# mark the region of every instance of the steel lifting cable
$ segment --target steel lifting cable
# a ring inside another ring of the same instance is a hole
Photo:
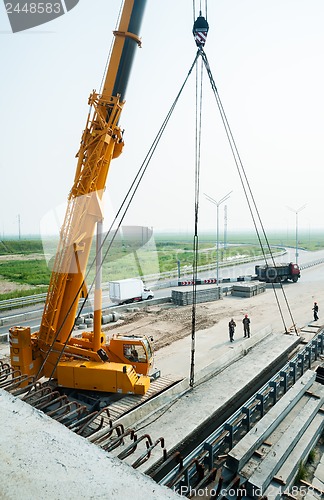
[[[121,225],[129,208],[142,179],[146,171],[154,153],[169,121],[184,88],[194,68],[199,57],[198,51],[183,83],[172,104],[142,163],[127,192],[100,246],[97,250],[96,254],[90,265],[81,285],[72,302],[71,305],[64,318],[62,324],[58,330],[46,355],[37,375],[38,376],[41,372],[51,352],[63,326],[74,304],[78,299],[91,270],[95,265],[97,256],[102,249],[111,233],[113,233],[111,240],[103,256],[102,262],[105,260],[117,235]],[[49,379],[52,379],[57,366],[63,355],[65,349],[72,334],[72,329],[64,344],[62,349],[55,363]],[[96,280],[98,272],[97,271],[91,283],[84,301],[78,313],[77,318],[81,315],[83,309]],[[113,231],[113,226],[117,223],[117,227]]]
[[[194,21],[197,17],[196,12],[196,8],[195,6],[196,2],[197,1],[193,0],[193,19]],[[202,8],[202,0],[200,0],[199,3],[199,11],[201,14]],[[205,5],[206,21],[207,19],[207,0],[205,0]]]
[[[203,64],[201,64],[200,73],[200,78],[198,78],[198,65],[196,65],[196,124],[195,147],[195,199],[194,222],[193,256],[193,294],[192,313],[191,336],[191,354],[190,377],[189,381],[190,387],[194,387],[194,376],[195,354],[195,341],[196,319],[197,288],[198,268],[198,241],[199,243],[198,234],[198,223],[199,201],[200,171],[201,147],[202,119],[202,93],[203,71]],[[198,96],[199,84],[200,79],[200,91]]]
[[[192,295],[192,310],[191,333],[191,357],[189,383],[190,387],[194,386],[195,347],[195,345],[197,289],[198,267],[198,253],[199,249],[198,242],[198,222],[199,200],[200,168],[201,149],[202,111],[202,93],[203,71],[203,64],[201,64],[200,75],[198,79],[198,65],[196,65],[196,126],[195,149],[195,193],[194,228],[193,251],[193,277],[192,282],[193,286]],[[197,46],[203,46],[206,40],[208,30],[207,15],[207,0],[205,0],[205,5],[206,19],[202,17],[201,0],[199,4],[199,16],[196,20],[195,4],[195,0],[193,0],[193,34]],[[200,78],[200,94],[198,96],[199,80]],[[198,49],[197,56],[201,55]]]
[[[198,51],[203,59],[210,81],[222,119],[226,133],[234,159],[241,182],[252,218],[264,259],[267,264],[267,260],[257,225],[256,218],[253,212],[253,207],[255,212],[263,233],[267,248],[270,254],[273,265],[275,265],[274,257],[268,240],[256,202],[241,159],[228,121],[221,101],[217,89],[206,55],[202,47],[199,47]],[[289,314],[296,334],[298,334],[292,312],[288,302],[286,294],[282,285],[280,283],[281,288],[287,308]],[[279,302],[274,283],[272,283],[273,290],[275,295],[278,307],[286,333],[288,333],[281,307]],[[249,192],[253,206],[252,208],[248,194]]]
[[[264,247],[262,243],[255,216],[253,212],[253,209],[249,199],[248,192],[249,192],[258,219],[262,229],[263,235],[265,239],[269,253],[270,253],[273,264],[275,264],[273,255],[271,249],[258,209],[242,162],[233,136],[230,127],[215,84],[207,58],[207,57],[203,49],[200,49],[201,55],[204,61],[206,69],[210,79],[211,84],[221,116],[230,146],[245,195],[257,235],[260,246],[265,261],[267,264],[267,259],[264,251]],[[274,284],[272,284],[273,289],[278,307],[286,333],[287,333],[287,329],[278,297]],[[294,321],[291,312],[285,293],[281,284],[282,290],[290,316],[294,326]]]

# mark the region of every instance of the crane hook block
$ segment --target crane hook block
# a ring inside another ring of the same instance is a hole
[[[193,31],[194,38],[197,46],[202,48],[205,44],[209,27],[207,20],[202,16],[200,15],[196,20],[194,23],[192,33]]]

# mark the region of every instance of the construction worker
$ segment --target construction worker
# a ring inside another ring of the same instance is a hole
[[[319,308],[317,302],[314,302],[314,305],[312,309],[314,313],[314,321],[317,321],[319,319],[318,314]]]
[[[232,319],[234,318],[232,318],[229,323],[229,332],[230,342],[233,342],[234,340],[234,335],[236,324],[234,320]]]
[[[243,325],[244,333],[244,338],[248,337],[249,339],[250,337],[250,320],[247,314],[246,313],[242,321]]]

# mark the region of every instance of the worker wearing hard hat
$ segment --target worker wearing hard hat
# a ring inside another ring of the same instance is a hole
[[[250,320],[247,314],[246,313],[242,321],[243,325],[244,333],[244,338],[250,338]]]

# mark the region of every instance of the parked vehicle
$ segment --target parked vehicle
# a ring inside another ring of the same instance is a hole
[[[284,263],[272,265],[259,265],[255,266],[255,270],[256,276],[259,281],[264,281],[268,283],[280,282],[290,280],[296,283],[300,277],[300,269],[298,265],[294,263],[290,262],[291,263]]]
[[[111,281],[109,284],[109,288],[110,298],[112,302],[119,304],[124,304],[136,302],[151,299],[155,296],[152,290],[146,288],[142,280],[141,279],[131,278],[132,279],[127,279],[115,281]]]

